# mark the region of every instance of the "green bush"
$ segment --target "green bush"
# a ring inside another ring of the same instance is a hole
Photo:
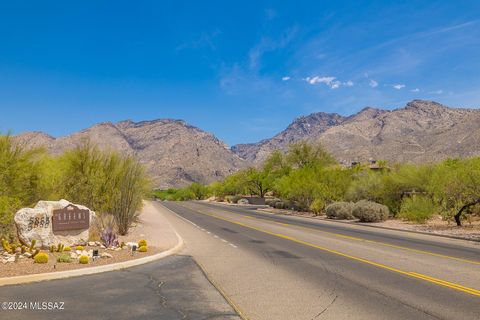
[[[79,257],[79,263],[82,264],[88,264],[89,260],[89,257],[84,255],[83,255]]]
[[[140,246],[138,251],[141,252],[147,252],[147,247],[145,244],[144,246]]]
[[[84,249],[84,247],[79,245],[80,246],[76,246],[76,250],[83,251]]]
[[[398,217],[405,220],[420,223],[425,223],[428,219],[432,217],[436,210],[435,204],[429,197],[421,196],[416,196],[412,197],[406,197],[402,200],[401,207]]]
[[[225,199],[228,203],[237,203],[242,197],[238,195],[229,195],[231,196],[226,196]]]
[[[360,222],[377,222],[384,221],[388,218],[389,214],[389,210],[387,206],[373,202],[365,200],[361,200],[355,204],[352,212],[355,217],[359,219]]]
[[[15,239],[15,229],[13,219],[15,212],[22,207],[28,206],[38,200],[42,195],[42,180],[39,162],[42,155],[41,149],[28,149],[26,144],[20,142],[9,135],[4,136],[0,136],[0,237],[11,240]]]
[[[331,219],[344,219],[351,220],[356,218],[353,214],[354,203],[348,202],[335,202],[326,207],[326,216]]]
[[[325,208],[325,203],[322,199],[318,198],[319,199],[315,199],[310,206],[309,210],[317,215],[321,214]]]
[[[49,255],[45,253],[39,253],[34,256],[34,262],[36,263],[43,264],[48,263]]]
[[[142,241],[141,239],[138,243],[138,247],[147,246],[147,241],[142,239]]]
[[[70,255],[64,253],[62,254],[58,257],[57,258],[57,262],[62,263],[70,263],[72,261],[72,257],[71,259]]]

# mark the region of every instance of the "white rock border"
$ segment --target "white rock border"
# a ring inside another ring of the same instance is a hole
[[[149,256],[141,258],[110,264],[95,267],[91,267],[65,271],[35,274],[0,278],[0,287],[10,285],[22,284],[50,280],[63,279],[67,278],[100,273],[119,270],[152,262],[180,252],[184,246],[184,240],[174,229],[178,242],[174,247],[168,250]]]

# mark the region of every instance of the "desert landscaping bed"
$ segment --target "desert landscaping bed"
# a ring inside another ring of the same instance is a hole
[[[147,252],[134,252],[133,255],[130,247],[126,246],[122,249],[104,249],[99,246],[86,246],[83,250],[91,255],[94,250],[98,250],[99,257],[94,260],[90,257],[87,264],[81,264],[76,257],[72,261],[67,263],[63,262],[57,262],[57,258],[63,254],[72,254],[79,256],[82,254],[73,247],[71,252],[49,252],[49,250],[41,250],[42,253],[48,254],[49,258],[47,263],[35,263],[33,259],[19,255],[17,262],[6,262],[6,256],[12,256],[2,252],[0,255],[0,278],[5,277],[17,276],[70,270],[87,268],[116,263],[145,257],[162,252],[162,248],[149,246]]]
[[[63,233],[52,233],[51,224],[49,228],[32,226],[25,232],[18,232],[24,240],[22,245],[20,241],[12,242],[3,239],[0,248],[0,278],[27,275],[46,273],[88,268],[123,262],[146,257],[160,253],[171,248],[173,241],[165,241],[164,233],[168,233],[164,222],[159,222],[160,218],[150,204],[146,203],[136,222],[131,225],[127,235],[117,235],[112,228],[106,228],[100,233],[97,226],[92,234],[90,228],[85,231],[67,231]],[[58,202],[40,202],[40,205],[51,207],[52,205],[73,206],[66,201],[62,200]],[[35,231],[34,236],[39,239],[25,239],[25,235],[30,235],[29,229]],[[79,244],[84,245],[64,245],[63,240]],[[28,212],[36,209],[24,209]],[[159,235],[159,230],[164,231]],[[49,244],[45,239],[50,240]],[[64,238],[54,238],[60,236]]]

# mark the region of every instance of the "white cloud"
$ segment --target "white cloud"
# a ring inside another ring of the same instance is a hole
[[[369,81],[369,83],[370,87],[374,88],[378,86],[378,82],[372,79]]]
[[[326,85],[331,89],[335,89],[339,88],[342,84],[340,81],[336,80],[336,77],[329,76],[325,76],[319,77],[320,76],[315,76],[313,77],[308,77],[304,79],[304,80],[308,82],[309,84],[314,85],[318,83],[322,83]]]
[[[312,85],[315,85],[320,83],[324,84],[330,88],[331,89],[337,89],[343,86],[344,87],[350,87],[354,86],[354,81],[350,80],[343,82],[336,79],[338,78],[331,76],[315,76],[311,77],[307,77],[302,79]]]
[[[410,90],[412,92],[417,93],[415,92],[420,92],[420,89],[418,88],[417,88]]]
[[[403,84],[395,84],[397,85],[393,85],[393,88],[397,89],[398,90],[399,90],[405,87],[405,85]]]
[[[340,87],[341,83],[340,81],[332,81],[329,86],[332,89],[336,89]]]
[[[282,81],[287,81],[291,79],[292,78],[288,76],[284,76],[283,78],[282,76]]]
[[[442,94],[443,92],[443,90],[439,89],[441,90],[431,91],[428,93],[432,94]]]
[[[325,76],[323,77],[315,76],[313,77],[309,77],[305,78],[305,81],[312,85],[319,83],[324,83],[328,85],[329,85],[337,78],[333,77]]]

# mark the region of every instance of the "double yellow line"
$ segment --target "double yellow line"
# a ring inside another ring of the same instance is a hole
[[[258,221],[263,221],[272,222],[279,225],[311,231],[318,233],[328,234],[337,237],[357,241],[374,244],[417,253],[443,258],[476,265],[480,265],[480,261],[477,261],[460,258],[417,249],[386,243],[383,242],[345,235],[341,234],[312,228],[286,223],[274,221],[267,219],[253,217],[235,213],[229,211],[228,214],[238,215],[244,218],[250,219]]]
[[[273,232],[245,224],[241,222],[220,217],[216,215],[195,211],[201,214],[238,225],[250,229],[294,242],[300,244],[334,254],[371,265],[377,267],[401,274],[446,287],[469,294],[480,297],[480,290],[463,286],[425,275],[413,272],[405,271],[385,265],[381,264],[365,259],[357,257],[334,250],[313,244],[293,237]]]

